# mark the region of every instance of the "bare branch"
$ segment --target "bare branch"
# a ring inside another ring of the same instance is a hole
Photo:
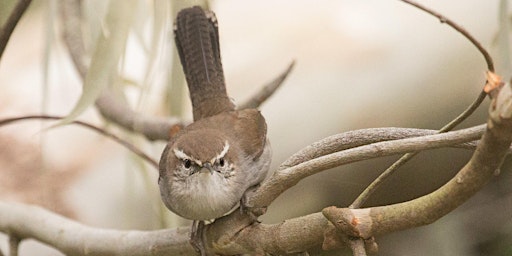
[[[272,81],[261,88],[259,92],[258,92],[245,102],[239,105],[238,109],[257,108],[273,94],[283,83],[295,65],[295,61],[292,61],[284,72],[277,77]]]
[[[0,230],[16,236],[21,239],[32,238],[52,246],[68,255],[169,255],[170,251],[174,255],[191,255],[195,252],[188,242],[189,236],[189,228],[183,228],[152,231],[121,231],[88,227],[50,212],[40,207],[21,204],[0,202]]]
[[[71,123],[80,125],[93,130],[115,141],[123,146],[146,161],[151,165],[157,169],[158,169],[158,164],[157,162],[135,146],[127,141],[122,139],[115,135],[105,130],[88,123],[80,121],[74,121]],[[30,116],[25,116],[12,118],[0,119],[0,126],[6,125],[14,122],[33,119],[54,120],[60,120],[64,117],[41,115],[34,115]]]
[[[328,169],[345,164],[368,159],[403,153],[443,147],[475,140],[481,137],[482,126],[477,126],[471,128],[440,134],[375,143],[368,145],[356,147],[322,156],[285,169],[279,170],[260,186],[254,196],[249,199],[248,205],[255,208],[265,208],[284,191],[298,183],[301,179],[322,171]]]
[[[369,198],[395,171],[406,163],[420,152],[411,152],[404,155],[390,166],[362,192],[350,206],[350,208],[360,208]],[[468,32],[456,23],[440,14],[417,3],[407,0],[401,0],[404,2],[414,6],[438,18],[442,23],[446,23],[467,38],[482,54],[488,66],[488,70],[494,71],[494,66],[492,58],[484,47]],[[464,111],[438,131],[440,133],[450,131],[472,114],[481,104],[488,94],[483,89],[478,96]]]
[[[388,128],[373,128],[350,131],[334,135],[328,137],[313,143],[297,152],[280,165],[279,170],[282,170],[315,158],[347,149],[369,144],[377,142],[429,135],[436,134],[436,130],[405,128],[390,127]],[[482,126],[482,135],[484,130]]]
[[[138,255],[194,254],[193,249],[188,243],[188,228],[147,232],[143,231],[120,231],[91,228],[61,217],[37,207],[13,203],[0,203],[0,230],[15,235],[21,239],[33,238],[53,246],[65,253],[76,255],[121,255],[125,254]],[[322,243],[324,233],[331,224],[319,213],[288,220],[275,225],[251,224],[252,220],[240,211],[235,211],[230,215],[222,218],[209,225],[207,231],[208,245],[215,248],[215,252],[229,254],[256,252],[268,252],[274,254],[284,254],[305,251]],[[379,156],[390,154],[394,151],[420,150],[469,141],[479,136],[481,130],[480,126],[459,131],[393,141],[382,142],[347,150],[311,160],[285,170],[294,175],[309,175],[330,165],[335,165],[341,162],[353,161],[368,158],[375,154]],[[391,232],[399,228],[406,228],[406,224],[413,226],[418,224],[412,223],[413,217],[404,215],[403,210],[415,211],[408,214],[418,214],[432,207],[439,211],[436,205],[441,203],[452,204],[441,191],[409,202],[390,206],[361,209],[340,209],[359,219],[347,218],[352,223],[362,223],[358,226],[342,231],[351,236],[364,238],[377,234]],[[499,166],[510,143],[502,142],[512,140],[512,125],[495,122],[488,127],[499,126],[488,131],[471,161],[464,169],[472,168],[474,173],[459,174],[451,183],[459,190],[476,192],[479,188],[472,185],[473,178],[481,173],[484,167],[484,176],[488,177],[494,172],[489,170]],[[426,205],[418,205],[417,200],[424,200],[437,197],[444,202],[432,201]],[[512,116],[511,111],[504,111],[500,109],[493,116]],[[371,228],[361,229],[362,225],[370,220],[375,221]],[[467,195],[463,197],[457,196],[453,198],[458,205],[462,199],[467,199]],[[492,164],[490,166],[479,166],[482,161]],[[491,151],[497,145],[501,152]],[[479,183],[482,187],[485,182],[479,179]],[[311,168],[308,173],[305,168]],[[265,189],[258,193],[265,193]],[[315,163],[316,160],[324,163]],[[426,224],[425,220],[419,221]]]
[[[21,239],[32,238],[52,246],[68,255],[129,255],[133,256],[142,255],[197,255],[189,242],[189,227],[151,231],[124,231],[89,227],[58,215],[40,207],[16,203],[9,203],[0,201],[0,231],[14,235]],[[323,232],[330,224],[320,212],[288,220],[278,224],[267,225],[265,224],[243,225],[248,220],[236,210],[232,215],[222,218],[207,226],[212,239],[209,241],[218,241],[215,252],[230,255],[263,251],[278,255],[306,251],[321,244],[323,239]],[[241,231],[237,235],[234,230]]]
[[[420,4],[410,0],[400,0],[403,2],[413,6],[434,16],[438,18],[441,23],[445,23],[460,33],[474,45],[483,56],[487,64],[488,70],[494,72],[494,66],[493,61],[491,56],[478,40],[477,40],[467,31],[462,27],[451,20],[435,11],[424,6]]]
[[[407,229],[432,223],[453,210],[466,201],[485,186],[501,166],[512,141],[512,90],[507,83],[492,103],[486,131],[482,137],[471,159],[453,178],[440,188],[427,195],[407,202],[385,206],[363,209],[354,209],[330,207],[323,210],[324,215],[342,232],[351,236],[366,238],[376,235]]]
[[[117,100],[109,91],[104,91],[96,101],[96,105],[103,117],[130,131],[140,133],[150,140],[169,140],[171,136],[171,132],[174,127],[182,128],[186,124],[181,122],[179,118],[160,118],[135,112],[126,106],[128,105]]]
[[[419,151],[414,152],[410,152],[405,154],[396,161],[377,177],[371,184],[367,186],[364,190],[354,201],[348,208],[359,208],[369,199],[372,194],[376,192],[379,187],[398,169],[419,153]]]
[[[30,4],[32,0],[19,0],[12,11],[4,25],[1,27],[0,34],[0,60],[2,57],[8,42],[16,26]]]

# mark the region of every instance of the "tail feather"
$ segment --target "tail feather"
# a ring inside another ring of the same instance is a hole
[[[175,41],[188,85],[193,108],[194,121],[210,116],[235,109],[235,107],[227,95],[220,53],[218,30],[217,20],[213,12],[205,11],[199,6],[184,9],[179,12],[176,20],[175,29]]]

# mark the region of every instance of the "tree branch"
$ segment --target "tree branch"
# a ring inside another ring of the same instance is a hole
[[[309,160],[340,151],[377,142],[401,139],[436,134],[437,130],[410,128],[388,127],[390,128],[372,128],[350,131],[330,136],[313,143],[294,154],[279,166],[278,170],[282,170],[291,167]],[[476,147],[476,143],[464,143],[462,144],[451,145],[460,148],[473,149]],[[485,131],[485,127],[481,124],[480,129],[481,135]]]
[[[188,228],[154,231],[120,231],[92,228],[79,224],[37,207],[13,203],[0,203],[0,230],[21,238],[33,238],[53,246],[65,253],[76,255],[122,255],[126,254],[139,255],[194,254],[193,249],[188,243]],[[333,227],[321,213],[317,213],[284,221],[278,224],[269,225],[253,223],[249,217],[236,211],[230,215],[222,218],[207,226],[208,245],[214,248],[214,252],[229,254],[256,252],[268,252],[274,254],[284,254],[305,251],[321,244],[324,240],[324,232]],[[481,126],[448,133],[376,143],[339,152],[308,161],[287,169],[292,177],[296,175],[308,176],[332,165],[346,162],[351,162],[372,157],[391,154],[395,152],[433,148],[471,141],[481,133]],[[474,170],[469,174],[457,175],[454,185],[475,193],[479,188],[471,185],[474,177],[481,174],[481,167],[485,169],[485,178],[492,174],[492,169],[499,165],[512,140],[512,124],[492,123],[488,127],[499,126],[487,131],[474,156],[468,165]],[[361,229],[362,225],[342,230],[346,234],[358,237],[367,237],[417,225],[408,220],[414,220],[410,212],[405,216],[402,210],[418,211],[419,203],[414,200],[410,202],[389,206],[364,209],[341,209],[344,213],[348,212],[357,218],[358,222],[351,218],[352,223],[365,223],[378,220],[371,228]],[[430,206],[435,208],[438,203],[452,204],[445,190],[419,199],[440,197],[438,201],[434,201],[422,207],[420,212],[427,211]],[[511,111],[493,111],[499,113],[492,116],[512,116]],[[465,197],[455,197],[456,203],[460,204]],[[482,167],[478,163],[483,161],[492,165]],[[289,184],[289,180],[283,180],[285,186]],[[503,136],[509,139],[505,142],[501,140]],[[419,220],[425,224],[432,221]],[[500,152],[493,150],[497,145]],[[480,178],[480,186],[484,183]],[[411,224],[407,227],[403,222]],[[266,189],[258,192],[265,193]],[[490,135],[490,140],[485,138]]]
[[[399,0],[413,6],[439,19],[440,22],[448,25],[460,33],[474,45],[482,55],[486,61],[488,70],[494,72],[494,67],[493,60],[491,56],[478,40],[472,36],[469,32],[462,27],[446,17],[435,11],[420,4],[410,0]]]
[[[193,255],[193,248],[188,244],[189,234],[189,228],[183,228],[154,231],[121,231],[89,227],[60,216],[39,207],[15,203],[0,202],[0,230],[17,237],[21,239],[32,238],[55,247],[55,248],[68,255],[169,255],[169,251],[176,255]]]
[[[21,239],[32,238],[52,246],[64,253],[70,255],[195,255],[195,251],[189,243],[189,227],[152,231],[124,231],[89,227],[58,215],[40,207],[16,203],[9,203],[0,201],[0,231],[15,235]],[[278,224],[266,225],[267,224],[242,225],[242,223],[252,222],[239,212],[235,211],[232,215],[224,217],[207,226],[210,234],[215,234],[210,241],[219,241],[216,244],[217,252],[223,252],[227,254],[246,253],[258,251],[263,251],[278,255],[304,251],[320,245],[323,239],[323,232],[330,224],[320,213],[316,213],[288,220]],[[233,237],[234,226],[240,233]]]
[[[508,83],[493,101],[490,108],[488,121],[486,130],[471,159],[453,178],[440,188],[427,195],[407,202],[385,206],[362,209],[356,209],[329,207],[323,210],[323,213],[336,227],[343,234],[356,237],[366,238],[376,235],[393,232],[429,224],[433,222],[455,209],[484,187],[491,178],[501,166],[512,141],[512,89]]]
[[[360,208],[372,194],[398,169],[419,153],[420,152],[409,152],[397,160],[377,177],[354,201],[350,206],[350,208]],[[460,33],[465,37],[480,51],[484,58],[490,71],[494,71],[493,59],[487,51],[478,40],[477,40],[468,32],[450,19],[424,6],[409,0],[400,0],[428,13],[438,18],[443,23],[445,23]],[[454,119],[444,126],[437,132],[441,133],[450,131],[472,114],[481,104],[488,94],[483,89],[474,101],[460,114]]]
[[[4,25],[1,27],[0,34],[0,61],[2,57],[8,42],[16,26],[23,15],[30,4],[32,0],[19,0],[12,11]]]
[[[458,144],[475,140],[481,137],[482,126],[477,126],[471,128],[440,134],[389,141],[380,142],[348,149],[321,156],[284,169],[279,169],[267,180],[260,186],[254,196],[249,199],[248,205],[255,208],[266,208],[276,198],[282,193],[299,182],[302,179],[319,172],[345,164],[368,159],[403,153],[443,147]],[[316,146],[322,147],[320,144]]]

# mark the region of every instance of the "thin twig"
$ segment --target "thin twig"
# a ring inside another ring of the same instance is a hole
[[[488,70],[494,72],[494,67],[493,60],[491,56],[478,40],[474,37],[466,30],[461,26],[454,22],[448,18],[433,10],[413,1],[409,0],[399,0],[411,5],[438,18],[441,23],[445,23],[460,33],[470,41],[480,52],[483,56],[487,64]]]
[[[5,50],[7,44],[16,26],[31,2],[31,0],[20,0],[16,5],[5,23],[1,28],[0,33],[0,61]]]
[[[504,86],[491,104],[486,129],[478,144],[477,148],[468,162],[452,179],[436,190],[424,196],[405,202],[391,205],[374,207],[365,209],[354,209],[330,207],[324,209],[321,213],[343,234],[364,238],[430,224],[454,210],[473,196],[483,188],[502,166],[512,141],[512,105],[509,104],[512,99],[512,87]]]
[[[158,163],[142,151],[132,144],[105,130],[88,123],[81,121],[74,121],[73,124],[80,125],[93,130],[115,141],[123,146],[146,161],[151,165],[157,169],[158,169]],[[15,122],[19,121],[35,119],[50,120],[60,120],[64,117],[55,116],[41,115],[28,115],[30,116],[25,116],[12,118],[0,119],[0,126],[6,125]]]
[[[295,65],[295,61],[292,61],[284,72],[282,73],[272,81],[261,88],[260,91],[255,94],[249,99],[245,102],[241,104],[238,108],[239,109],[257,108],[271,96],[283,83]]]
[[[354,201],[350,206],[350,208],[360,208],[379,187],[398,169],[420,152],[411,152],[404,155],[390,166],[365,189]],[[488,52],[479,41],[478,41],[466,30],[451,20],[435,11],[409,0],[400,0],[406,3],[416,7],[438,18],[443,23],[445,23],[460,33],[470,41],[480,52],[484,56],[487,66],[490,71],[494,71],[494,66],[492,58]],[[450,131],[472,114],[481,104],[487,95],[483,90],[482,90],[476,99],[459,115],[438,131],[440,133]]]

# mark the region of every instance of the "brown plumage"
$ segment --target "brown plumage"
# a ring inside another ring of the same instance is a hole
[[[175,33],[175,41],[186,78],[192,102],[194,120],[198,120],[202,118],[215,115],[225,111],[235,110],[235,106],[227,96],[218,40],[218,27],[216,18],[213,12],[205,11],[198,6],[195,6],[181,11],[176,20]]]

